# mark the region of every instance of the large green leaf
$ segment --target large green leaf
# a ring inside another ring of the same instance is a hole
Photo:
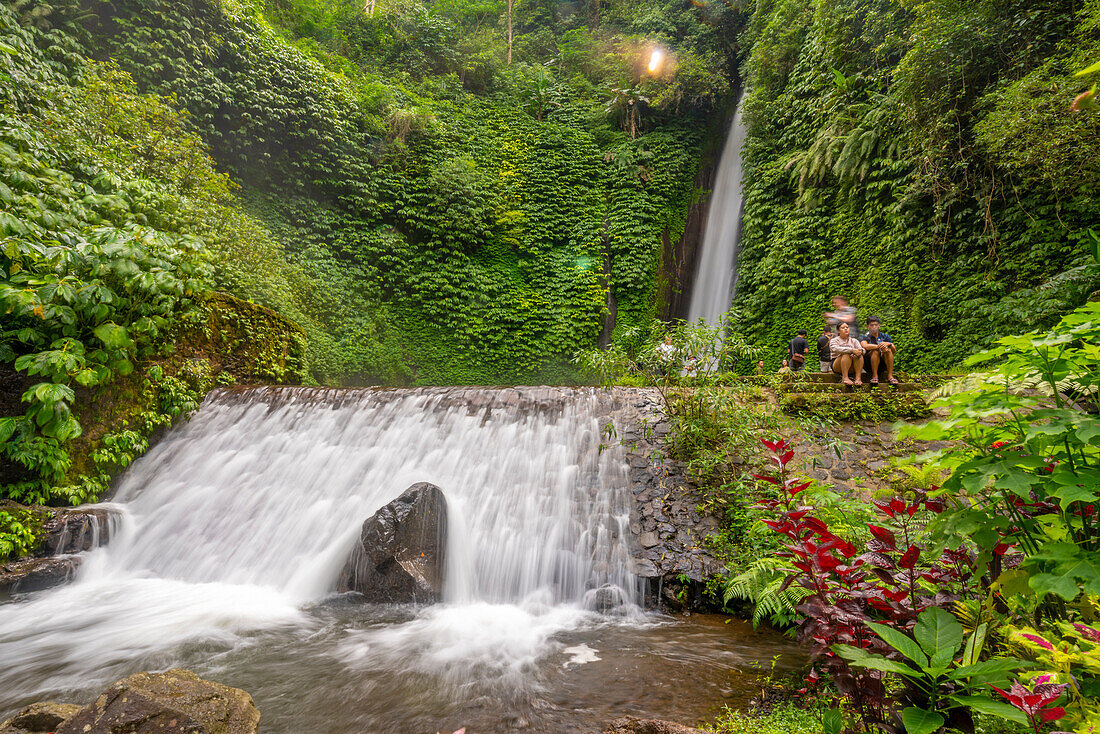
[[[923,668],[929,667],[929,659],[921,649],[920,645],[910,637],[890,626],[878,623],[868,623],[869,627],[888,644],[907,658]]]
[[[878,656],[872,656],[859,660],[851,661],[851,665],[864,668],[885,672],[892,673],[914,679],[920,679],[924,677],[922,673],[899,661],[892,660]]]
[[[1028,724],[1027,716],[1020,710],[1006,702],[996,701],[985,696],[969,695],[951,695],[948,700],[978,712],[995,716],[1022,724]]]
[[[952,657],[963,643],[964,635],[964,630],[955,617],[945,610],[936,607],[932,607],[920,613],[913,631],[914,636],[921,647],[928,655],[933,656],[943,650],[950,649]]]
[[[107,323],[99,326],[94,329],[94,334],[107,348],[118,349],[127,349],[133,346],[133,342],[130,338],[126,328],[113,323]]]
[[[1032,666],[1028,662],[1014,658],[996,658],[962,666],[952,671],[948,676],[951,680],[962,680],[971,679],[972,685],[983,684],[997,684],[1006,682],[1009,675],[1015,671]]]
[[[902,711],[901,718],[908,734],[932,734],[942,728],[945,722],[945,718],[937,712],[914,707],[908,707]]]

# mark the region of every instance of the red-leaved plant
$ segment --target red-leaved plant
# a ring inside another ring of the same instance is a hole
[[[1030,690],[1018,681],[1014,682],[1008,691],[992,686],[991,687],[1011,704],[1025,714],[1034,732],[1040,734],[1041,725],[1062,718],[1066,713],[1064,708],[1049,706],[1060,698],[1069,684],[1053,684],[1048,682],[1052,676],[1045,675],[1036,678]]]
[[[873,502],[883,517],[879,524],[869,526],[873,537],[862,550],[831,532],[824,522],[811,514],[813,508],[802,504],[798,496],[812,485],[790,474],[787,467],[795,455],[789,441],[763,441],[776,473],[753,476],[778,487],[777,497],[762,499],[760,505],[774,513],[774,518],[763,522],[789,540],[780,556],[789,558],[797,572],[788,577],[784,585],[797,584],[810,592],[795,609],[805,616],[798,629],[798,639],[811,647],[811,657],[828,671],[839,693],[849,701],[865,731],[901,732],[900,722],[883,683],[884,672],[853,667],[831,649],[841,643],[872,651],[891,658],[898,655],[866,625],[870,621],[891,625],[900,631],[911,630],[920,611],[932,606],[947,607],[954,601],[971,581],[972,558],[966,551],[947,551],[932,559],[916,536],[918,513],[922,510],[939,513],[943,503],[917,491],[912,500],[899,497]],[[897,700],[906,705],[920,705],[921,691],[906,689]]]

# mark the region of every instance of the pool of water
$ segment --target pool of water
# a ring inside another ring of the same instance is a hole
[[[243,634],[191,640],[130,659],[123,648],[114,657],[97,650],[101,665],[87,670],[62,653],[66,643],[55,634],[50,638],[58,656],[36,655],[0,674],[0,719],[32,701],[47,700],[88,703],[111,682],[137,670],[185,667],[204,677],[250,691],[262,713],[261,728],[267,734],[391,732],[395,734],[450,732],[464,726],[470,734],[486,732],[599,732],[610,719],[629,714],[694,724],[711,717],[725,706],[742,707],[754,694],[761,669],[791,670],[804,660],[793,643],[771,630],[754,630],[749,623],[713,615],[609,617],[534,601],[520,605],[442,605],[418,608],[356,604],[353,597],[335,597],[302,610],[299,618]],[[88,627],[70,641],[76,649],[87,645]]]

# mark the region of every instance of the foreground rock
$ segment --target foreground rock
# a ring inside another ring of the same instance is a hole
[[[53,557],[51,558],[26,558],[0,564],[0,594],[37,591],[59,585],[70,580],[82,561],[79,557]]]
[[[409,488],[398,498],[381,509],[364,523],[359,542],[341,574],[337,591],[357,591],[369,601],[383,603],[432,603],[441,600],[444,576],[447,517],[446,501],[440,487],[427,483],[419,483]]]
[[[58,726],[78,712],[83,707],[73,704],[60,704],[52,702],[45,702],[32,704],[21,711],[12,718],[0,725],[0,734],[36,734],[42,732],[53,732]]]
[[[258,734],[260,714],[248,692],[202,679],[188,670],[174,669],[161,673],[138,673],[113,684],[91,704],[85,707],[52,703],[34,703],[0,726],[0,734],[37,734],[44,731],[59,734]]]
[[[643,719],[631,716],[627,716],[611,721],[602,734],[703,734],[702,730],[670,722],[652,719]]]

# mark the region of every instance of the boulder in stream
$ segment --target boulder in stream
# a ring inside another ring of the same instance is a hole
[[[653,719],[644,719],[632,716],[626,716],[614,720],[605,728],[603,734],[703,734],[702,730],[671,722]]]
[[[446,501],[441,488],[429,483],[417,483],[364,522],[359,541],[341,574],[337,587],[338,591],[357,591],[370,602],[391,603],[432,603],[441,600],[444,579],[447,518]]]
[[[142,672],[132,675],[112,685],[91,704],[82,708],[51,731],[57,734],[256,734],[259,730],[260,714],[248,692],[203,679],[188,670],[174,669],[161,673]]]

